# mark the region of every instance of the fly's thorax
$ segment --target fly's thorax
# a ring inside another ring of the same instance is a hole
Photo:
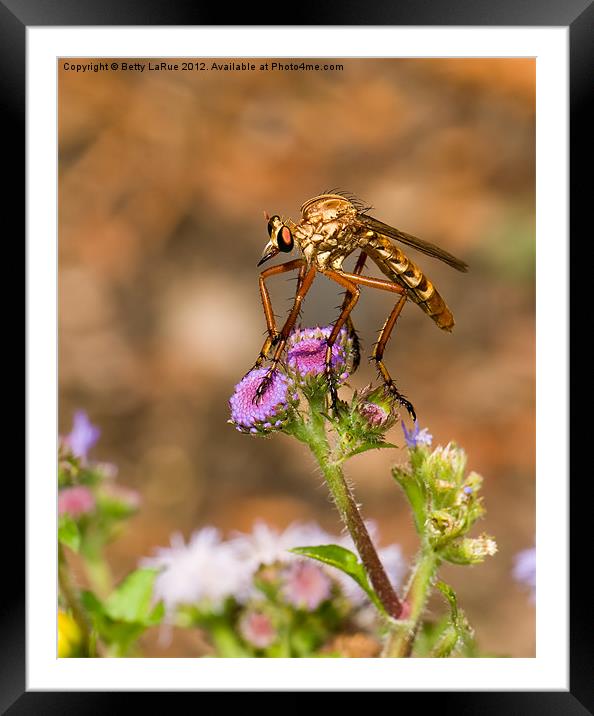
[[[336,194],[323,194],[309,200],[302,205],[301,209],[303,221],[314,224],[332,222],[337,220],[344,221],[349,221],[355,218],[357,214],[357,208],[346,198]]]
[[[329,269],[334,270],[341,270],[343,260],[358,247],[358,242],[347,225],[339,221],[333,221],[325,223],[320,223],[315,226],[308,222],[302,222],[298,227],[295,233],[298,238],[299,245],[304,256],[309,264],[315,264],[318,269],[322,271]]]

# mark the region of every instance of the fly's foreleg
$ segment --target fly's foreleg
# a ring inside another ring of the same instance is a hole
[[[281,334],[277,331],[276,322],[268,290],[266,284],[266,279],[272,276],[288,272],[299,268],[298,290],[301,283],[305,269],[305,263],[303,259],[296,259],[280,265],[268,268],[261,272],[259,279],[259,286],[262,304],[266,320],[268,334],[252,370],[261,366],[264,361],[267,357],[271,347],[277,344]]]
[[[330,393],[332,409],[336,412],[338,408],[338,384],[332,366],[332,348],[341,329],[348,320],[351,312],[359,299],[360,291],[356,284],[345,278],[343,274],[329,270],[324,273],[340,285],[347,289],[344,303],[339,317],[335,323],[328,339],[325,357],[325,374]]]
[[[255,403],[259,403],[271,384],[279,363],[288,338],[300,312],[302,301],[312,285],[316,272],[315,266],[312,266],[304,272],[302,280],[299,282],[293,306],[275,342],[276,348],[271,363],[271,365],[255,393],[254,400]],[[297,260],[301,263],[303,260]]]

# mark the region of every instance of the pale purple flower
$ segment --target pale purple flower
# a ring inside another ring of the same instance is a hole
[[[90,512],[95,508],[95,499],[93,494],[86,486],[75,486],[61,489],[58,496],[58,514],[61,515],[67,514],[74,518]]]
[[[64,439],[65,443],[69,446],[73,454],[86,462],[88,452],[98,440],[101,432],[99,428],[91,423],[87,414],[82,409],[75,412],[73,423],[73,427],[70,433]]]
[[[513,571],[513,576],[517,582],[529,588],[531,602],[535,603],[536,595],[536,548],[532,547],[524,550],[515,555]]]
[[[273,373],[270,385],[260,399],[256,399],[256,392],[268,372],[267,368],[259,368],[251,371],[236,385],[234,393],[228,401],[231,414],[231,422],[240,432],[261,433],[282,428],[289,416],[291,407],[298,398],[297,394],[291,393],[288,379],[286,375],[278,370]]]
[[[208,601],[215,610],[219,609],[227,597],[245,593],[249,580],[249,575],[244,565],[238,560],[235,551],[222,541],[218,530],[212,527],[207,527],[193,533],[187,545],[179,533],[174,534],[171,539],[171,547],[157,548],[155,557],[141,559],[141,565],[147,567],[155,567],[163,569],[157,576],[154,589],[154,598],[158,600],[162,599],[168,611],[172,611],[178,606]]]
[[[288,603],[298,608],[304,608],[310,611],[317,609],[321,603],[330,598],[332,584],[330,579],[320,566],[312,562],[299,561],[292,564],[286,572],[286,579],[283,589],[283,595]]]
[[[239,623],[239,630],[243,639],[255,647],[261,649],[265,649],[277,640],[277,633],[269,617],[265,614],[259,612],[251,611],[243,615]]]
[[[406,443],[409,449],[413,449],[422,446],[431,446],[433,438],[433,436],[429,433],[427,428],[420,429],[419,426],[418,421],[415,420],[414,427],[411,431],[407,430],[405,423],[401,421],[403,431]]]
[[[325,359],[327,348],[327,340],[333,330],[332,326],[323,327],[303,328],[296,329],[291,333],[287,342],[287,365],[289,370],[295,377],[298,384],[304,386],[319,377],[323,377],[325,373]],[[332,348],[330,364],[339,384],[348,378],[348,360],[352,342],[344,326],[340,331]]]

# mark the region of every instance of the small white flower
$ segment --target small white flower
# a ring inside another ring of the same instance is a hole
[[[295,547],[331,544],[335,539],[314,523],[304,524],[294,523],[290,525],[282,532],[260,521],[254,524],[251,534],[238,534],[227,543],[234,553],[237,559],[243,563],[248,571],[253,575],[261,565],[269,565],[278,562],[287,563],[301,558],[289,551]]]
[[[157,548],[155,557],[145,558],[140,562],[142,566],[162,568],[155,581],[154,594],[155,599],[164,601],[166,609],[170,612],[181,604],[194,604],[203,600],[210,600],[214,609],[218,608],[227,597],[236,596],[246,591],[249,577],[244,566],[230,547],[222,542],[218,530],[212,527],[207,527],[193,533],[187,545],[179,533],[172,535],[170,547]]]

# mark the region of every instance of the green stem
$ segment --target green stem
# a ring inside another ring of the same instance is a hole
[[[82,638],[81,649],[84,656],[93,656],[91,648],[91,627],[86,614],[79,600],[76,588],[72,582],[68,566],[62,545],[58,542],[58,579],[60,590],[64,599],[72,614],[72,615],[80,630]]]
[[[410,656],[423,612],[433,584],[440,561],[438,557],[429,545],[424,545],[412,575],[404,602],[408,613],[405,620],[400,624],[395,626],[389,635],[384,649],[383,656],[401,658]]]
[[[352,492],[347,483],[341,467],[342,461],[334,459],[325,431],[322,412],[325,408],[324,401],[312,399],[310,403],[310,419],[301,423],[295,435],[310,447],[322,471],[342,520],[347,527],[372,585],[387,614],[394,619],[398,619],[402,610],[402,605],[388,578],[362,518]]]
[[[109,566],[103,555],[104,544],[100,536],[96,533],[86,534],[86,536],[81,547],[81,554],[86,575],[88,579],[92,591],[101,598],[106,598],[111,592],[113,588],[113,577]]]
[[[113,580],[110,568],[106,561],[102,557],[88,556],[84,560],[84,567],[92,590],[100,597],[105,598],[112,592]]]

